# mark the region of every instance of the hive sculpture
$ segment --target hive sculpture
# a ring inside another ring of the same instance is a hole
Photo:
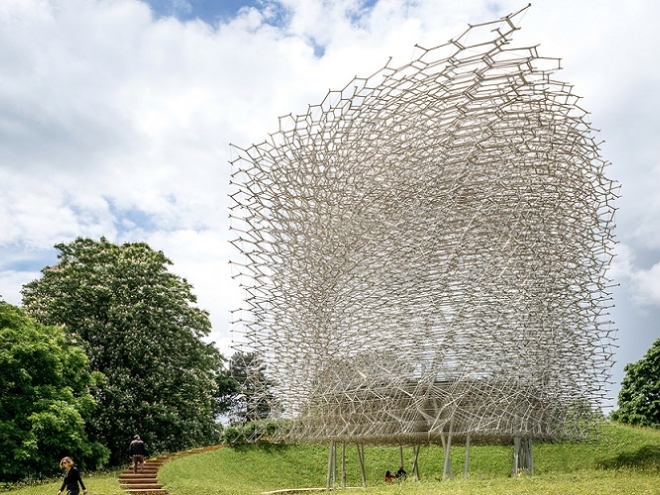
[[[233,147],[231,222],[239,254],[232,266],[245,292],[245,306],[233,313],[235,347],[256,353],[263,368],[254,377],[267,377],[271,416],[288,420],[278,432],[282,441],[335,441],[400,445],[470,437],[498,441],[552,440],[579,436],[606,394],[615,330],[609,316],[611,301],[606,270],[612,258],[615,184],[603,174],[606,163],[571,85],[553,79],[560,60],[539,56],[536,47],[515,47],[512,42],[522,11],[491,22],[470,26],[461,36],[433,49],[418,48],[419,56],[403,67],[386,66],[368,78],[356,78],[342,90],[332,91],[303,115],[281,117],[278,130],[263,142],[247,148]]]

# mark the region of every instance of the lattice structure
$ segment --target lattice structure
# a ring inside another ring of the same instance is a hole
[[[272,415],[292,420],[282,439],[300,441],[351,441],[399,444],[439,438],[443,434],[507,440],[513,438],[553,439],[574,436],[601,402],[609,375],[614,331],[608,312],[611,302],[605,271],[611,260],[615,186],[603,173],[606,164],[570,85],[552,79],[560,60],[538,56],[536,47],[516,47],[511,44],[520,12],[492,22],[472,26],[458,38],[433,49],[420,49],[421,56],[401,68],[385,67],[369,78],[357,78],[340,91],[331,91],[319,106],[310,106],[306,114],[281,118],[279,130],[262,143],[246,149],[234,147],[239,157],[233,162],[232,227],[237,236],[232,242],[244,256],[234,266],[246,294],[245,307],[234,313],[237,347],[257,352],[271,381]]]

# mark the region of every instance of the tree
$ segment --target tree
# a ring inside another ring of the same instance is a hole
[[[236,351],[230,360],[229,371],[232,378],[238,383],[239,387],[233,399],[229,414],[231,424],[243,424],[253,420],[264,420],[269,416],[274,399],[270,390],[274,384],[264,374],[265,366],[255,352]]]
[[[625,375],[618,398],[619,409],[611,414],[612,419],[628,424],[660,428],[660,339],[657,339],[642,359],[634,363],[626,365],[624,369]]]
[[[224,409],[220,399],[227,381],[223,370],[225,359],[214,346],[202,341],[211,331],[208,313],[194,306],[196,300],[189,282],[167,271],[170,263],[163,253],[154,251],[145,243],[112,244],[103,238],[98,242],[80,238],[71,243],[57,245],[59,263],[42,269],[43,277],[26,285],[22,291],[24,306],[30,314],[45,324],[63,325],[70,336],[84,343],[92,368],[106,375],[106,386],[99,390],[97,398],[102,407],[91,425],[92,434],[111,448],[111,463],[118,464],[126,460],[128,443],[133,434],[140,433],[150,452],[173,451],[218,441],[220,430],[216,417]]]
[[[16,481],[26,477],[50,477],[59,471],[58,460],[65,455],[72,456],[83,469],[100,467],[108,459],[109,451],[99,443],[89,441],[85,432],[85,423],[96,410],[96,405],[90,392],[102,378],[99,374],[93,375],[87,372],[87,357],[82,349],[67,340],[61,327],[43,326],[30,318],[20,309],[0,301],[0,439],[0,479],[4,481]]]

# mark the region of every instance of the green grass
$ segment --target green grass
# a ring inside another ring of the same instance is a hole
[[[126,495],[126,492],[119,487],[118,478],[120,471],[108,471],[88,474],[82,473],[83,480],[90,495]],[[17,485],[8,491],[12,495],[55,495],[61,487],[62,479],[46,482],[22,485]]]
[[[583,443],[539,444],[534,445],[535,476],[511,479],[512,446],[472,446],[470,450],[470,471],[468,480],[462,479],[465,450],[463,446],[452,446],[451,457],[456,480],[441,482],[443,454],[440,446],[423,447],[420,454],[421,483],[410,478],[404,483],[384,484],[383,477],[385,470],[396,470],[399,464],[399,448],[367,447],[365,453],[368,488],[358,492],[366,494],[403,494],[407,495],[458,494],[660,494],[660,431],[604,424],[597,439]],[[204,454],[179,459],[165,465],[159,473],[159,479],[173,495],[246,495],[287,488],[324,487],[328,448],[321,446],[295,446],[253,445],[234,448],[227,448]],[[347,446],[347,486],[361,486],[361,476],[355,446]],[[410,466],[413,451],[409,448],[404,451],[406,467]],[[341,451],[338,447],[338,465],[341,461]]]
[[[420,454],[420,472],[422,480],[418,482],[411,476],[403,483],[384,484],[383,477],[385,470],[397,470],[399,463],[399,448],[366,447],[365,454],[368,488],[353,490],[361,494],[411,495],[544,494],[636,495],[647,494],[660,494],[660,430],[604,424],[597,439],[585,443],[534,444],[535,475],[510,478],[513,446],[491,446],[473,445],[470,450],[470,471],[468,480],[462,480],[464,446],[453,445],[451,455],[455,477],[453,481],[438,481],[442,474],[443,454],[439,446],[422,447]],[[159,473],[159,481],[165,485],[171,495],[247,495],[285,488],[324,487],[328,452],[327,446],[283,446],[263,444],[221,449],[203,454],[182,457],[163,466]],[[91,495],[124,495],[117,482],[118,472],[82,474]],[[11,488],[10,495],[54,495],[60,487],[60,481]],[[348,446],[346,466],[348,486],[361,486],[361,477],[355,446]],[[407,469],[412,461],[412,450],[408,448],[404,450]],[[337,462],[341,463],[341,450],[339,446]]]

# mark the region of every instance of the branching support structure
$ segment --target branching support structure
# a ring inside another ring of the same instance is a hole
[[[287,421],[278,433],[282,441],[378,443],[396,445],[483,439],[516,442],[531,457],[531,440],[554,440],[581,436],[605,396],[615,334],[608,310],[612,306],[606,270],[612,258],[615,184],[604,175],[606,164],[570,85],[553,79],[560,60],[538,56],[537,47],[515,47],[512,43],[521,12],[472,27],[451,42],[422,52],[412,63],[395,69],[387,65],[369,78],[356,78],[341,91],[330,91],[320,105],[310,106],[306,114],[281,118],[279,130],[261,144],[235,149],[231,219],[241,260],[233,265],[246,293],[245,307],[234,312],[236,346],[257,353],[273,386],[264,392],[271,401],[271,414]]]

